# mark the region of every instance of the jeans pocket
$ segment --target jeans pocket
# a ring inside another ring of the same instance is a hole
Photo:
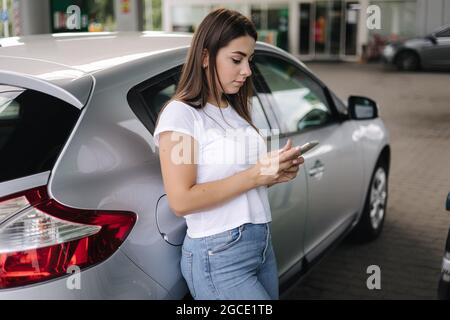
[[[241,238],[242,234],[242,232],[243,226],[236,228],[229,231],[229,236],[224,238],[216,239],[213,242],[213,247],[207,251],[210,256],[226,250],[238,243]]]
[[[195,299],[196,294],[194,289],[193,274],[193,253],[187,250],[183,247],[182,248],[182,252],[181,271],[183,276],[187,284],[187,285],[192,297]]]

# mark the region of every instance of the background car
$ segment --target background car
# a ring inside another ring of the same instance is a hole
[[[191,34],[156,32],[138,33],[66,34],[24,37],[0,40],[0,217],[0,299],[181,299],[189,295],[179,267],[181,247],[186,231],[185,221],[171,212],[163,185],[158,152],[152,137],[157,116],[162,106],[174,93],[192,38]],[[377,104],[368,98],[352,96],[346,105],[300,61],[288,53],[272,45],[257,42],[252,66],[255,91],[252,101],[252,116],[257,127],[267,130],[269,149],[277,138],[281,147],[289,137],[296,146],[312,140],[320,140],[320,145],[304,155],[305,162],[295,180],[269,188],[272,221],[273,243],[277,258],[282,293],[286,293],[331,248],[348,235],[355,241],[374,240],[382,230],[387,205],[390,158],[389,134],[379,116]]]
[[[449,228],[445,249],[442,265],[441,274],[438,287],[438,298],[441,300],[450,300],[450,230]],[[447,197],[446,204],[446,210],[450,212],[450,192]]]
[[[450,25],[447,25],[440,28],[428,35],[424,37],[410,39],[400,42],[394,42],[385,46],[382,58],[385,63],[394,65],[400,70],[406,70],[410,71],[422,68],[426,69],[431,68],[447,69],[450,68]]]

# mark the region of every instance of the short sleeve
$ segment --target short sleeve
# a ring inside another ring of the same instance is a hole
[[[197,140],[197,132],[195,129],[195,124],[197,123],[195,115],[195,110],[190,106],[184,103],[179,101],[173,100],[165,107],[159,117],[153,136],[155,145],[159,148],[159,136],[161,132],[168,131],[174,131],[189,135]]]

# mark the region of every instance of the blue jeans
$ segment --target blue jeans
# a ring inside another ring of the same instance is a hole
[[[271,241],[270,224],[245,224],[233,229],[217,234],[201,238],[191,238],[186,234],[182,249],[181,268],[182,274],[186,281],[192,297],[197,300],[210,300],[214,299],[223,300],[279,300],[278,275],[276,261]]]

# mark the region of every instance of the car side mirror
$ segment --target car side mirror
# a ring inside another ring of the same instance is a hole
[[[446,204],[446,210],[449,211],[450,211],[450,193],[448,193]]]
[[[349,114],[351,119],[360,120],[374,119],[378,117],[378,108],[376,102],[366,97],[358,96],[350,96],[348,99],[348,104]]]

